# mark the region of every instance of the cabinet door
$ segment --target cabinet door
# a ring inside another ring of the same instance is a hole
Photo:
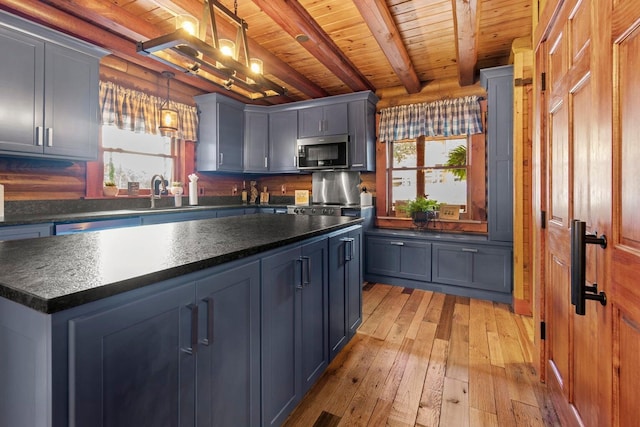
[[[35,128],[43,126],[44,92],[44,42],[34,38],[0,27],[0,55],[3,59],[0,63],[0,85],[2,92],[0,103],[0,150],[8,152],[34,153],[41,154],[44,149],[36,144],[37,137]]]
[[[259,260],[248,264],[196,281],[198,303],[200,308],[200,322],[198,327],[200,343],[197,359],[197,426],[254,426],[260,424],[260,269]]]
[[[301,345],[302,351],[302,396],[314,384],[327,367],[329,358],[328,353],[328,244],[326,239],[313,243],[308,244],[302,247],[302,261],[303,287],[301,301],[302,341]]]
[[[298,134],[300,138],[328,135],[347,134],[349,130],[348,125],[348,110],[347,103],[338,103],[331,105],[303,108],[298,111]]]
[[[361,323],[362,313],[362,275],[361,252],[361,230],[342,233],[329,239],[329,320],[329,351],[331,361],[351,338]]]
[[[69,322],[70,392],[70,424],[79,426],[114,427],[160,426],[193,426],[195,421],[194,407],[195,399],[195,354],[197,350],[192,334],[192,323],[194,292],[194,284],[188,284],[108,310],[74,319]]]
[[[324,107],[324,130],[323,134],[327,135],[346,134],[348,133],[348,103],[339,103]]]
[[[329,354],[331,361],[346,344],[348,339],[346,294],[347,266],[348,261],[347,259],[345,239],[349,237],[343,234],[329,238],[329,344]]]
[[[433,244],[433,282],[463,286],[468,286],[471,281],[472,255],[472,251],[476,250],[475,248],[467,247],[460,245],[438,244]]]
[[[94,58],[68,48],[48,43],[45,48],[46,77],[45,84],[45,118],[44,153],[51,156],[92,160],[97,159],[98,151],[98,78],[98,60]]]
[[[403,240],[368,236],[366,240],[366,270],[368,274],[373,274],[387,276],[396,276],[400,271],[400,247],[405,244]]]
[[[243,208],[233,208],[229,209],[225,209],[219,210],[217,212],[217,217],[219,218],[224,217],[237,216],[241,216],[245,214],[245,209]]]
[[[353,240],[348,240],[345,249],[348,260],[347,283],[347,321],[348,335],[349,339],[353,336],[362,322],[362,265],[361,261],[362,245],[362,234],[360,230],[349,232],[349,238]]]
[[[263,410],[262,419],[263,425],[281,425],[301,398],[300,380],[301,368],[299,363],[301,351],[300,328],[301,321],[300,302],[302,288],[301,275],[300,248],[287,249],[262,259],[262,342],[262,394]]]
[[[233,105],[222,102],[218,103],[218,141],[219,145],[218,160],[219,170],[231,171],[235,171],[239,172],[243,170],[244,122],[244,111],[241,105]]]
[[[297,111],[281,111],[269,113],[269,168],[270,172],[298,172],[297,166],[296,147],[298,128],[298,121]]]
[[[365,100],[352,101],[348,104],[349,124],[349,160],[350,170],[371,171],[375,171],[375,105]]]
[[[298,136],[301,138],[323,135],[324,106],[303,108],[298,111]]]
[[[512,252],[510,248],[494,248],[477,248],[477,252],[472,253],[473,258],[471,284],[472,287],[487,290],[507,293],[511,293],[512,289]]]
[[[245,111],[245,138],[244,161],[244,168],[245,172],[264,172],[268,171],[269,142],[269,116],[267,112]]]

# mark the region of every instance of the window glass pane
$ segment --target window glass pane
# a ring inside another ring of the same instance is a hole
[[[398,200],[410,200],[416,198],[417,194],[417,175],[422,172],[414,170],[392,170],[392,190],[391,201],[394,202]]]
[[[466,139],[425,140],[424,165],[429,166],[461,166],[466,165],[466,149],[467,143]]]
[[[417,144],[415,140],[405,141],[396,141],[392,143],[393,151],[393,168],[411,167],[415,167],[417,160]]]
[[[127,130],[123,130],[113,126],[102,126],[102,132],[103,136],[102,143],[102,148],[118,148],[127,151],[142,153],[171,155],[171,138],[164,136],[141,133],[137,133]]]
[[[104,168],[104,182],[109,181],[110,161],[113,166],[114,180],[118,188],[126,188],[128,182],[139,182],[139,188],[145,189],[149,188],[151,177],[155,174],[162,174],[169,183],[173,176],[173,164],[174,160],[171,154],[171,138],[165,136],[137,133],[127,130],[121,130],[114,126],[102,126],[102,141]]]
[[[425,191],[429,198],[437,200],[440,203],[461,205],[465,206],[467,202],[467,194],[466,169],[427,169],[423,171],[424,175]],[[465,172],[463,178],[462,175],[461,171]]]
[[[126,188],[128,182],[139,182],[139,188],[150,188],[150,181],[152,176],[156,174],[161,174],[169,183],[172,179],[173,173],[173,162],[171,158],[119,152],[104,152],[105,175],[103,179],[108,180],[108,164],[110,159],[112,160],[115,172],[115,183],[118,188]]]

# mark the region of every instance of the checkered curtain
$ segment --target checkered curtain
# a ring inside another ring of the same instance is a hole
[[[441,100],[429,103],[410,104],[391,107],[381,110],[381,116],[379,124],[379,140],[385,142],[407,139],[414,139],[421,136],[451,136],[467,134],[468,135],[482,133],[481,112],[478,96],[468,96],[461,98]]]
[[[114,125],[121,129],[126,129],[136,132],[155,134],[161,133],[158,129],[160,121],[160,109],[164,99],[134,90],[125,88],[110,82],[100,81],[100,98],[101,124],[106,125]],[[171,102],[172,106],[178,111],[179,125],[179,130],[176,136],[181,139],[193,141],[197,141],[198,114],[196,108],[181,103]]]

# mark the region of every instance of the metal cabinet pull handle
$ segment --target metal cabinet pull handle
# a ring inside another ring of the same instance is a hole
[[[223,165],[224,159],[224,154],[221,152],[219,155],[219,165]]]
[[[304,270],[303,268],[302,282],[303,286],[307,286],[310,285],[311,281],[311,270],[310,257],[306,256],[302,256],[301,259],[303,263],[306,268]]]
[[[264,168],[268,168],[268,158],[266,155],[264,158]]]
[[[398,246],[404,246],[404,242],[392,241],[388,243],[391,245]]]
[[[362,167],[365,165],[362,163],[355,164],[355,163],[350,166],[355,167]]]
[[[47,128],[46,130],[47,136],[46,141],[47,139],[47,145],[48,147],[52,147],[53,145],[53,129],[51,128]]]
[[[598,292],[597,283],[591,286],[585,285],[586,263],[586,244],[599,244],[604,250],[607,246],[606,236],[586,235],[586,223],[582,221],[574,219],[571,226],[571,304],[575,306],[575,311],[577,315],[586,315],[585,303],[587,299],[599,301],[604,306],[607,302],[606,293],[603,291]]]
[[[43,145],[44,135],[44,128],[41,126],[37,126],[36,129],[36,144],[37,146],[41,146]]]
[[[214,297],[208,297],[202,300],[207,304],[207,316],[206,320],[207,326],[207,334],[206,338],[202,339],[200,343],[206,346],[213,344],[214,340]]]
[[[353,260],[354,256],[354,243],[355,239],[353,238],[342,238],[341,241],[345,242],[345,261],[349,261]]]
[[[463,252],[478,253],[478,249],[470,248],[463,248],[461,249]]]
[[[303,288],[304,279],[303,257],[299,257],[296,261],[298,262],[300,266],[300,270],[299,283],[297,283],[295,287],[296,287],[297,290],[302,290]]]
[[[186,353],[192,355],[197,353],[198,345],[198,306],[195,304],[190,304],[186,306],[191,312],[191,324],[190,343],[191,347],[180,349]]]

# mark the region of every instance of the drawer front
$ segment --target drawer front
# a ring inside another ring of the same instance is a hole
[[[469,286],[471,279],[472,253],[471,250],[476,250],[476,248],[458,245],[442,244],[433,244],[433,272],[432,276],[433,282],[462,286]]]
[[[483,248],[473,255],[472,278],[470,286],[481,289],[507,293],[511,293],[512,289],[512,257],[511,250],[506,248]]]
[[[431,281],[431,243],[401,239],[374,237],[368,237],[366,251],[366,266],[368,274],[382,275],[424,281]]]
[[[400,240],[396,242],[385,238],[372,237],[368,237],[366,243],[366,270],[368,274],[395,276],[400,272],[400,245],[394,244],[401,242]]]

